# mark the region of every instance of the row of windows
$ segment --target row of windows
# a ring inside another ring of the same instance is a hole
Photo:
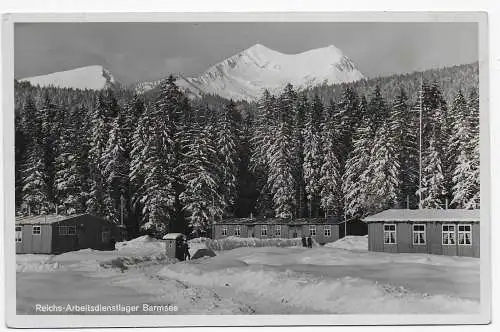
[[[58,234],[62,236],[69,236],[76,235],[76,226],[58,226]],[[15,242],[22,242],[22,226],[15,226]],[[32,235],[41,235],[41,226],[37,225],[33,225],[32,228]]]
[[[456,245],[456,225],[450,224],[444,224],[442,227],[442,245]],[[426,224],[416,224],[412,226],[412,243],[415,245],[426,245]],[[458,245],[472,245],[472,229],[471,225],[458,225]],[[396,224],[384,224],[384,244],[396,244]]]
[[[326,237],[330,237],[331,235],[331,226],[329,225],[325,225],[324,228],[324,236]],[[268,230],[267,225],[262,225],[261,228],[261,236],[267,236],[268,234]],[[274,236],[281,236],[281,225],[275,225],[274,228],[275,232]],[[315,236],[316,234],[316,226],[314,225],[310,225],[309,228],[309,232],[310,236]],[[240,226],[236,226],[234,231],[234,235],[236,236],[240,236],[241,234],[241,228]],[[222,229],[222,236],[227,236],[228,234],[228,230],[227,226],[223,226]]]

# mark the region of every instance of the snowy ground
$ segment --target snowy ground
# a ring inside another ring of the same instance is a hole
[[[309,249],[300,247],[244,247],[217,252],[217,256],[179,263],[164,256],[164,242],[142,237],[131,241],[117,244],[117,250],[107,252],[84,250],[55,256],[43,255],[17,255],[17,309],[19,313],[34,313],[35,304],[95,304],[164,305],[169,304],[178,306],[177,314],[274,314],[341,313],[472,313],[479,311],[479,258],[451,257],[420,254],[392,254],[367,252],[367,237],[348,237],[326,246]],[[201,240],[191,244],[191,248],[204,246]],[[152,313],[139,311],[139,315]]]

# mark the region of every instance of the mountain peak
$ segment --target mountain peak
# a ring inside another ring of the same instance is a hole
[[[89,65],[91,66],[86,66],[49,74],[20,79],[19,81],[27,81],[34,85],[38,85],[43,87],[50,86],[65,88],[85,89],[98,90],[102,89],[116,82],[110,71],[100,65]]]
[[[273,94],[279,93],[289,82],[297,89],[304,89],[322,84],[330,84],[350,82],[363,79],[364,75],[356,68],[355,64],[336,47],[332,45],[295,54],[284,54],[258,43],[212,66],[199,76],[191,78],[183,77],[176,82],[187,92],[195,95],[210,94],[215,94],[228,99],[241,100],[257,100],[266,88]],[[142,84],[142,86],[154,86],[154,84]]]

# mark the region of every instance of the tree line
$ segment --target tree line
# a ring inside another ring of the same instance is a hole
[[[392,207],[429,208],[479,208],[479,106],[477,85],[471,83],[466,90],[446,91],[453,99],[447,102],[439,82],[423,80],[416,90],[405,90],[404,85],[391,92],[391,100],[383,95],[387,86],[375,84],[369,92],[359,93],[355,84],[342,85],[342,92],[329,100],[319,93],[298,92],[289,84],[278,96],[265,92],[257,103],[236,103],[215,98],[216,104],[201,100],[189,100],[177,86],[172,76],[162,82],[153,95],[134,95],[131,91],[109,88],[99,91],[31,87],[25,83],[16,83],[16,210],[21,214],[65,213],[72,214],[85,212],[105,217],[118,223],[123,219],[131,234],[147,233],[159,236],[170,230],[205,235],[212,221],[231,216],[245,217],[251,214],[286,218],[326,216],[357,218]],[[422,107],[422,177],[419,176],[419,111]]]

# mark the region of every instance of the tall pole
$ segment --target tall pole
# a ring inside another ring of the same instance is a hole
[[[419,209],[423,208],[422,207],[422,115],[423,109],[422,111],[423,105],[423,81],[421,77],[420,99],[419,102],[420,103],[419,112]]]
[[[124,198],[122,194],[120,198],[121,215],[121,225],[123,228],[123,224],[124,208]]]

